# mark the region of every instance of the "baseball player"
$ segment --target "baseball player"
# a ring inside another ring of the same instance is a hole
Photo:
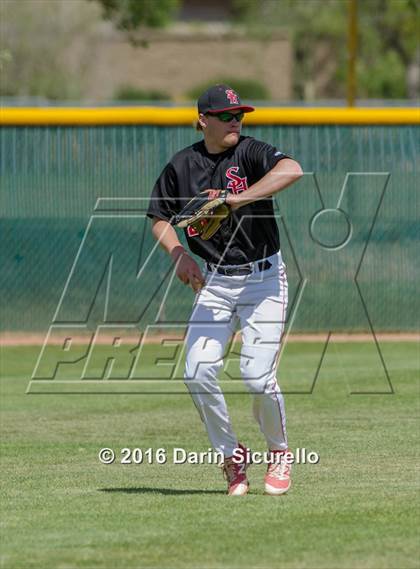
[[[254,111],[253,107],[242,104],[238,94],[227,85],[216,85],[207,90],[198,100],[198,127],[205,139],[176,153],[161,173],[154,187],[147,215],[152,218],[152,232],[176,265],[176,274],[183,283],[192,286],[196,295],[185,341],[186,351],[185,383],[204,423],[212,446],[224,455],[223,470],[227,479],[229,495],[245,495],[249,487],[246,471],[250,463],[248,449],[240,443],[233,429],[223,394],[216,379],[223,366],[223,353],[239,322],[242,340],[240,363],[241,376],[253,399],[253,412],[270,451],[265,480],[265,492],[274,496],[286,493],[291,485],[284,403],[276,378],[276,369],[287,306],[287,278],[280,250],[278,227],[274,218],[272,196],[302,177],[302,170],[297,162],[269,144],[241,135],[241,122],[245,113]],[[210,236],[201,234],[197,222],[184,228],[189,250],[204,261],[202,268],[180,242],[172,223],[189,199],[210,199],[223,195],[229,214],[224,217],[215,233]]]

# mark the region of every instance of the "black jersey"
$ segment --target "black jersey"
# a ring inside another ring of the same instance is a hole
[[[241,136],[237,145],[221,153],[211,154],[207,152],[204,141],[193,144],[174,155],[161,174],[155,184],[147,213],[148,217],[156,217],[169,221],[190,199],[206,189],[226,189],[236,194],[245,191],[269,172],[281,159],[289,157],[270,145],[250,137]],[[238,208],[223,223],[221,227],[209,241],[202,240],[191,226],[185,229],[186,236],[191,251],[207,261],[227,265],[242,264],[267,257],[277,252],[280,248],[278,227],[274,218],[273,199],[269,197]]]

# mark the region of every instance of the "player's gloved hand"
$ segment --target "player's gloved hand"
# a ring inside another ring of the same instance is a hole
[[[225,219],[230,216],[231,208],[226,202],[229,193],[227,190],[207,189],[191,199],[171,221],[171,224],[180,228],[184,228],[191,226],[203,240],[208,240],[216,233]]]
[[[190,285],[195,293],[199,292],[204,284],[205,280],[198,265],[190,255],[181,247],[176,247],[171,255],[176,264],[176,275],[186,285]]]

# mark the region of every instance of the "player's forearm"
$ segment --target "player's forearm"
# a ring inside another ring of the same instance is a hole
[[[301,167],[296,161],[289,159],[282,159],[275,167],[256,183],[250,186],[248,190],[239,194],[233,194],[229,196],[228,203],[233,210],[256,201],[267,198],[286,188],[299,179],[303,174]]]
[[[165,220],[154,218],[152,228],[152,233],[154,237],[172,258],[175,262],[182,254],[187,253],[179,240],[175,229]]]

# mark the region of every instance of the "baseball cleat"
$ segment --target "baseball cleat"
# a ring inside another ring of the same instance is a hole
[[[246,460],[246,453],[247,449],[239,443],[234,456],[225,458],[225,461],[222,467],[224,476],[228,483],[227,493],[231,496],[241,496],[247,494],[249,487],[249,483],[246,474],[247,469],[251,463]],[[238,448],[242,451],[243,457],[239,456]]]
[[[274,451],[270,451],[273,456],[272,462],[268,465],[267,472],[265,476],[265,493],[271,495],[281,495],[285,493],[290,489],[291,483],[291,464],[287,459],[291,452],[290,450],[285,451],[278,450]]]

